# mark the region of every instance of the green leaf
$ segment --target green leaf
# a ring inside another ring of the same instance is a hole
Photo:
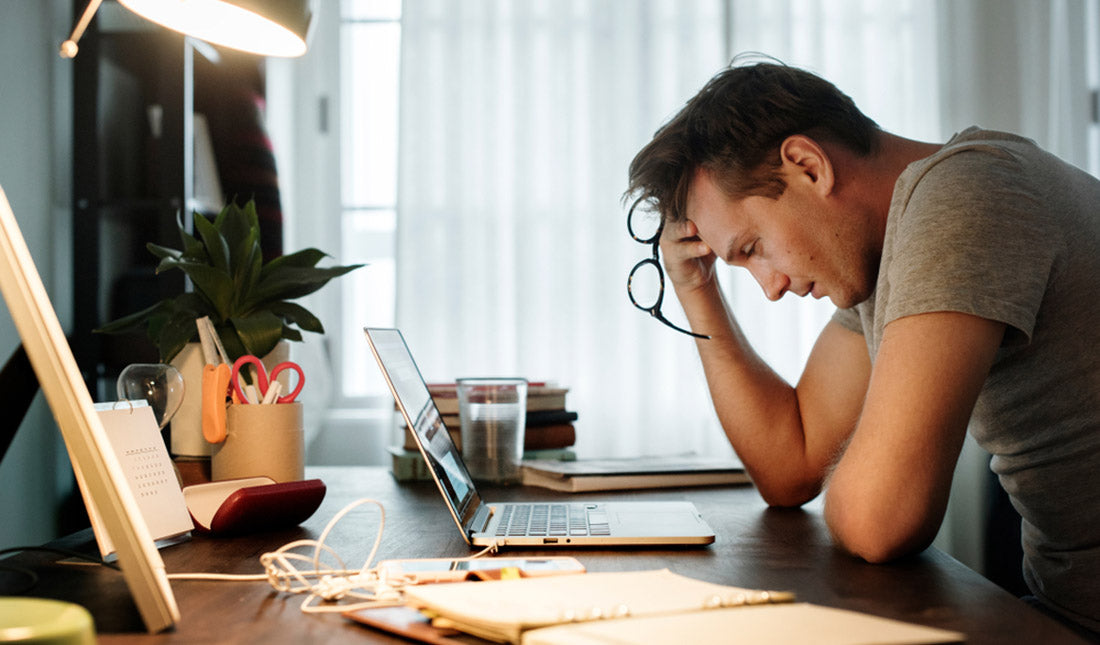
[[[262,270],[262,250],[259,244],[259,231],[253,231],[240,240],[232,252],[233,280],[237,290],[237,302],[239,303],[240,297],[250,292],[258,281]]]
[[[168,258],[177,259],[181,259],[183,255],[180,251],[151,243],[147,243],[146,248],[155,256],[162,259]]]
[[[312,313],[300,305],[285,301],[270,304],[270,310],[274,313],[282,318],[286,323],[296,325],[303,330],[318,333],[324,333],[324,329],[320,320]]]
[[[236,330],[228,321],[224,327],[219,326],[217,329],[224,348],[231,361],[250,353],[243,344]]]
[[[155,338],[163,362],[170,362],[183,348],[187,344],[197,337],[197,331],[194,320],[180,316],[168,319],[160,329]]]
[[[158,265],[157,272],[173,268],[177,268],[183,271],[192,282],[197,293],[206,299],[218,320],[223,320],[231,316],[231,304],[235,294],[233,282],[230,276],[222,270],[203,264],[192,262],[183,262],[166,258]]]
[[[260,357],[264,356],[272,350],[282,337],[283,322],[279,317],[269,311],[264,311],[248,316],[233,317],[229,319],[247,353]]]
[[[228,274],[230,273],[230,252],[228,244],[219,231],[204,215],[196,213],[194,217],[195,227],[203,241],[211,266]]]
[[[252,257],[250,258],[251,264],[248,271],[246,280],[242,280],[242,295],[251,293],[258,283],[262,275],[263,261],[262,251],[257,238],[254,245]]]
[[[209,260],[203,243],[190,234],[184,225],[181,216],[177,213],[177,226],[183,246],[182,256],[195,261],[208,262]]]
[[[284,267],[313,267],[328,255],[314,248],[308,248],[293,253],[284,255],[274,259],[266,265],[265,271],[274,271],[282,269]]]
[[[174,308],[174,316],[179,317],[188,317],[192,320],[206,316],[215,316],[216,312],[211,309],[209,301],[199,293],[192,291],[180,294],[171,300]]]
[[[146,327],[149,318],[161,312],[169,310],[172,307],[170,301],[162,301],[138,312],[125,316],[93,330],[93,333],[114,334],[138,331]]]
[[[265,273],[243,306],[249,310],[278,301],[296,299],[315,292],[332,279],[343,275],[364,265],[351,265],[322,268],[285,266]]]
[[[254,218],[248,214],[249,205],[247,204],[243,209],[234,202],[230,202],[218,216],[218,228],[225,240],[229,249],[233,252],[232,261],[235,265],[241,262],[242,257],[238,254],[243,250],[247,253],[251,253],[251,245],[246,243],[247,240],[256,240],[258,245],[259,233],[258,224],[254,224]],[[252,208],[254,213],[254,204]]]

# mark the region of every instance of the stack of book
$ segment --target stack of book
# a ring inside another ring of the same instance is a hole
[[[566,408],[567,388],[543,382],[530,382],[528,386],[524,443],[524,459],[571,461],[577,458],[572,448],[577,440],[574,423],[578,417],[577,413]],[[419,453],[411,432],[401,419],[403,444],[390,448],[394,477],[400,481],[421,480],[430,480],[431,476]],[[457,447],[461,450],[461,426],[456,383],[429,384],[428,389],[445,425]]]

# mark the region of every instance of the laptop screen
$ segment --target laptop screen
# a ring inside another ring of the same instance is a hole
[[[426,384],[399,330],[366,328],[365,332],[371,347],[410,429],[417,435],[424,454],[459,523],[463,524],[465,514],[480,502],[471,477],[432,400]]]

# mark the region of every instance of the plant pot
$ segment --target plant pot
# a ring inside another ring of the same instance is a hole
[[[170,362],[182,374],[185,384],[185,392],[182,404],[170,422],[170,451],[174,456],[208,458],[213,453],[213,445],[206,441],[202,433],[201,420],[202,390],[202,376],[205,363],[199,342],[191,342]],[[261,359],[267,370],[289,358],[289,343],[282,341],[269,354]],[[282,374],[280,380],[289,380],[289,376]],[[289,383],[283,382],[285,388]]]

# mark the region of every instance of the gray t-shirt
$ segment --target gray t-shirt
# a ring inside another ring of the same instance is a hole
[[[886,324],[904,316],[937,311],[962,312],[1006,323],[1009,328],[975,407],[970,432],[992,456],[991,466],[1023,519],[1024,576],[1031,591],[1049,606],[1093,630],[1100,630],[1100,243],[1100,181],[1040,150],[1033,142],[1011,135],[971,128],[953,137],[941,151],[909,166],[896,183],[887,223],[883,253],[875,292],[869,300],[833,316],[838,323],[865,336],[873,362]]]

